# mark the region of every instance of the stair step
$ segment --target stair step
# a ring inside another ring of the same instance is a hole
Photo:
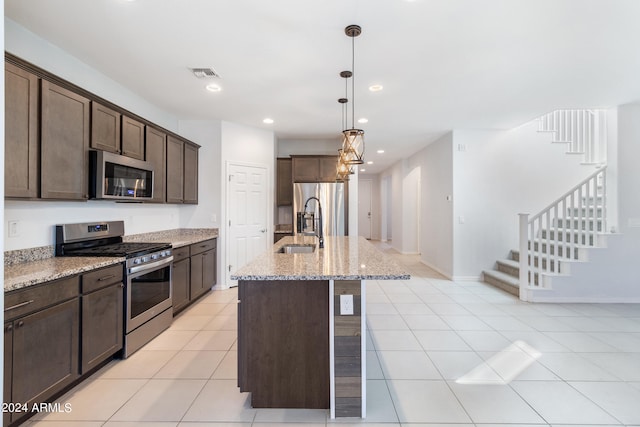
[[[483,277],[484,281],[515,296],[519,296],[519,279],[514,277],[502,272],[494,270],[483,271]]]
[[[547,270],[547,263],[550,262],[550,268],[548,272],[553,273],[558,271],[555,260],[552,259],[548,260],[546,255],[538,252],[534,252],[529,255],[529,266],[538,267],[543,270]],[[515,277],[519,277],[520,266],[519,263],[519,253],[518,256],[518,260],[497,260],[497,270]]]
[[[504,273],[513,277],[518,278],[519,276],[519,262],[513,260],[506,259],[502,260],[497,260],[497,271]]]

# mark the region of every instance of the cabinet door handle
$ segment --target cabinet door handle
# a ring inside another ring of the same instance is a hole
[[[10,307],[5,308],[4,311],[5,312],[19,308],[26,306],[34,302],[34,300],[29,300],[15,305]]]
[[[119,288],[124,288],[125,287],[124,283],[120,283],[119,286]]]
[[[16,328],[18,328],[24,326],[24,321],[20,320],[17,324]]]
[[[5,326],[5,332],[9,332],[13,330],[13,325],[11,324],[9,324]]]
[[[112,274],[110,275],[109,275],[99,278],[98,281],[102,281],[110,279],[116,276],[114,275],[116,274]]]

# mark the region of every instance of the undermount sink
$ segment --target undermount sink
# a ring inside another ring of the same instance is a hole
[[[290,254],[297,253],[313,253],[315,250],[315,245],[311,244],[288,244],[281,247],[277,252],[280,253]]]

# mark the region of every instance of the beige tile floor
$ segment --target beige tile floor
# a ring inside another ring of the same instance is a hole
[[[172,327],[127,360],[114,361],[58,400],[72,405],[71,413],[40,415],[28,422],[30,426],[111,427],[173,427],[318,426],[360,424],[415,427],[508,426],[640,426],[640,304],[528,304],[480,282],[451,282],[420,263],[417,256],[401,256],[382,243],[378,245],[405,266],[413,277],[408,281],[368,281],[367,286],[368,335],[367,340],[367,419],[330,420],[324,410],[251,409],[247,394],[241,394],[236,386],[236,290],[214,291],[175,319]]]

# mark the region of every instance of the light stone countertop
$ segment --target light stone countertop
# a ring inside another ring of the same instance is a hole
[[[147,242],[152,243],[156,242],[163,243],[171,243],[173,248],[178,248],[218,237],[219,233],[218,228],[195,228],[193,229],[177,229],[124,236],[123,240],[133,242]]]
[[[53,247],[41,247],[29,249],[13,251],[5,254],[4,291],[7,292],[85,272],[126,261],[124,257],[53,257]],[[218,229],[178,229],[124,236],[124,241],[154,242],[171,243],[174,248],[192,244],[218,237]],[[10,263],[6,263],[8,258],[12,259]]]
[[[289,244],[317,244],[318,240],[316,236],[296,236],[292,237],[284,237],[265,252],[230,276],[232,280],[408,280],[411,276],[392,259],[380,251],[362,237],[351,236],[351,237],[326,236],[323,249],[316,248],[313,253],[284,254],[276,252],[283,246]]]
[[[7,292],[50,281],[66,277],[107,266],[123,262],[125,259],[122,257],[56,257],[17,264],[5,267],[4,282],[4,291]]]

